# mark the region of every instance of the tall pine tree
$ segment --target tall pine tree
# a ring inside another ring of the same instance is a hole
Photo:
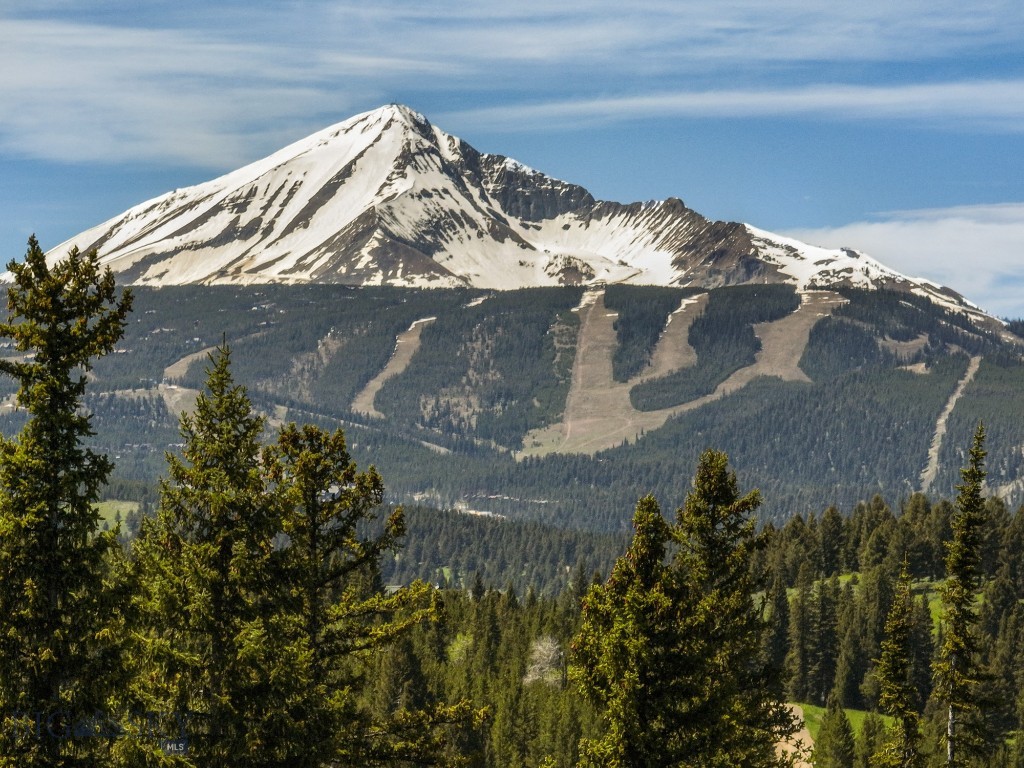
[[[777,697],[778,682],[761,651],[767,624],[753,594],[764,586],[750,571],[751,554],[759,544],[751,515],[761,500],[756,491],[740,497],[724,453],[706,451],[701,457],[691,491],[673,526],[666,522],[652,496],[639,501],[634,518],[635,536],[625,555],[617,561],[607,584],[594,586],[584,601],[582,626],[574,642],[571,675],[585,695],[604,713],[605,737],[582,744],[582,764],[606,766],[782,765],[774,746],[796,728],[789,710]],[[677,551],[667,562],[670,543]]]
[[[940,589],[943,606],[944,635],[934,665],[934,696],[946,706],[946,764],[951,767],[966,766],[972,757],[987,755],[994,746],[985,728],[985,716],[981,704],[982,692],[979,685],[985,674],[981,666],[975,602],[981,583],[981,547],[986,528],[986,507],[982,494],[985,477],[984,425],[979,425],[975,433],[967,467],[961,470],[962,477],[952,521],[952,539],[947,544],[946,565],[947,577]]]
[[[162,483],[160,505],[154,520],[146,520],[134,549],[140,584],[141,694],[147,707],[188,718],[189,757],[198,765],[214,765],[220,768],[285,764],[298,756],[288,735],[305,714],[290,708],[309,668],[300,648],[288,644],[276,611],[280,554],[275,547],[279,510],[269,495],[260,460],[263,419],[253,412],[247,393],[231,377],[229,349],[222,347],[214,353],[205,391],[200,394],[193,414],[181,417],[182,457],[168,456],[170,478]],[[145,741],[130,745],[146,751]]]
[[[0,764],[11,767],[104,765],[101,741],[91,723],[98,712],[107,712],[119,668],[118,640],[110,625],[115,609],[106,561],[117,545],[113,534],[100,533],[96,501],[112,466],[108,458],[82,446],[83,440],[92,434],[90,418],[81,405],[92,360],[112,351],[122,333],[132,301],[127,290],[118,295],[111,272],[100,269],[95,251],[82,255],[76,248],[50,268],[34,236],[29,242],[25,262],[8,264],[13,280],[8,295],[9,318],[0,325],[0,335],[12,340],[21,357],[0,361],[0,369],[18,382],[17,403],[28,412],[28,421],[15,440],[0,439],[0,714]]]
[[[830,696],[828,700],[812,755],[814,768],[853,768],[855,756],[855,739],[849,719],[835,696]]]
[[[467,704],[426,706],[421,697],[402,694],[393,705],[372,709],[360,706],[356,696],[373,653],[385,652],[396,640],[404,643],[412,626],[435,618],[437,609],[434,590],[420,581],[387,593],[377,581],[380,557],[395,550],[406,529],[401,507],[383,515],[384,482],[373,467],[360,472],[349,454],[343,431],[327,432],[314,425],[288,425],[282,429],[275,444],[266,450],[263,458],[281,510],[281,528],[286,541],[281,548],[280,579],[285,591],[278,613],[285,632],[306,661],[306,680],[294,692],[295,706],[303,712],[288,734],[302,753],[290,766],[318,766],[337,761],[347,765],[390,765],[406,760],[441,763],[453,758],[443,731],[446,726],[470,726],[479,716]]]
[[[879,682],[880,692],[879,703],[881,710],[895,719],[883,751],[875,758],[878,766],[886,768],[918,768],[923,765],[921,753],[920,709],[922,705],[914,676],[913,657],[920,651],[914,647],[915,633],[915,607],[911,585],[909,562],[905,559],[901,573],[897,583],[895,597],[885,625],[885,634],[875,672]]]

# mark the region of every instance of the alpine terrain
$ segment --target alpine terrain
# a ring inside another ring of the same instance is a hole
[[[896,501],[917,491],[950,495],[977,422],[988,424],[989,485],[1010,501],[1024,498],[1024,376],[1020,337],[949,289],[902,275],[855,251],[819,249],[745,224],[710,221],[677,200],[626,204],[598,201],[582,187],[554,179],[501,155],[483,154],[406,107],[391,105],[351,118],[225,176],[145,202],[49,251],[53,264],[74,246],[97,252],[121,282],[136,285],[134,311],[116,350],[89,373],[97,445],[114,458],[121,497],[144,494],[163,470],[165,452],[178,449],[177,418],[195,405],[213,349],[227,340],[235,374],[274,426],[292,421],[344,428],[354,451],[381,469],[393,501],[472,510],[578,528],[623,531],[635,501],[648,493],[681,500],[687,491],[687,468],[709,447],[727,452],[746,483],[765,493],[760,515],[779,520],[834,504],[845,510],[877,493]],[[0,430],[10,435],[24,423],[11,386],[0,382]]]
[[[83,250],[95,248],[123,282],[156,286],[195,283],[330,283],[419,287],[471,287],[497,289],[603,283],[712,287],[749,283],[791,283],[800,290],[836,286],[904,288],[949,306],[968,308],[959,294],[928,282],[908,278],[855,251],[820,249],[745,224],[710,221],[677,200],[623,204],[596,200],[585,188],[551,178],[502,155],[483,154],[403,105],[390,105],[350,118],[220,178],[150,200],[55,247],[50,254],[62,255],[75,243]]]

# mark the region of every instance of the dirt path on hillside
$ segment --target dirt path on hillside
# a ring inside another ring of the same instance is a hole
[[[920,480],[922,493],[928,493],[937,475],[940,451],[946,433],[948,418],[952,413],[958,401],[963,395],[967,387],[978,372],[982,358],[978,356],[973,356],[965,373],[947,402],[937,421],[935,432],[930,445],[926,467],[922,472]]]
[[[791,755],[798,752],[801,757],[809,758],[814,743],[811,735],[805,724],[802,708],[797,705],[789,705],[794,716],[803,727],[787,741],[777,744],[777,752],[781,755]],[[804,759],[797,758],[794,762],[794,768],[813,768],[813,764]]]
[[[798,365],[813,325],[845,300],[837,294],[825,291],[804,293],[801,305],[795,312],[776,322],[755,325],[754,329],[763,344],[754,364],[735,372],[710,394],[672,408],[653,411],[637,411],[629,400],[630,389],[643,380],[662,376],[696,362],[696,355],[688,341],[689,326],[703,311],[707,301],[707,293],[684,300],[680,308],[673,313],[654,351],[650,365],[628,383],[615,382],[612,377],[612,357],[618,343],[614,325],[617,314],[605,308],[603,291],[587,291],[580,306],[581,323],[570,389],[562,422],[526,434],[522,456],[555,453],[592,453],[637,439],[644,432],[659,428],[672,416],[699,407],[740,389],[758,376],[776,376],[785,380],[809,381]]]
[[[387,379],[402,373],[408,366],[419,347],[422,330],[437,318],[431,317],[414,321],[408,330],[398,335],[394,352],[386,365],[364,388],[354,399],[351,406],[352,411],[366,414],[374,418],[384,418],[384,414],[376,410],[374,403],[377,394]]]

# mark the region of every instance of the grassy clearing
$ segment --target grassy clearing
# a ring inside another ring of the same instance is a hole
[[[806,727],[816,741],[825,712],[825,708],[809,704],[802,704],[798,705],[803,709]],[[845,709],[846,714],[850,721],[855,737],[859,737],[863,727],[864,721],[869,712],[863,710]],[[887,728],[892,724],[894,718],[884,715],[880,715]]]
[[[119,514],[122,522],[129,512],[133,512],[139,510],[139,503],[134,501],[112,500],[108,500],[97,503],[96,507],[99,512],[101,519],[101,528],[108,529],[113,529],[117,523]]]

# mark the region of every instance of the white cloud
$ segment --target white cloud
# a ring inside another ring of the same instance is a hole
[[[241,148],[236,139],[242,133],[248,142],[269,124],[279,127],[296,110],[307,111],[316,98],[289,70],[287,61],[272,61],[257,47],[228,43],[209,37],[176,31],[127,30],[53,22],[12,21],[0,26],[0,45],[6,65],[0,78],[0,144],[6,151],[62,161],[155,160],[226,167],[250,156],[249,147]],[[259,83],[245,77],[245,71],[262,59],[267,64]]]
[[[909,275],[923,277],[953,288],[992,314],[1013,318],[1024,317],[1024,279],[1021,268],[1024,264],[1024,202],[994,205],[970,206],[887,213],[875,221],[855,222],[840,227],[788,230],[786,234],[814,244],[830,247],[850,247],[867,253],[887,265]]]
[[[897,86],[808,85],[847,74],[853,61],[864,79],[890,77],[889,64],[1019,54],[1024,32],[1024,6],[1015,0],[991,0],[966,5],[952,0],[866,0],[853,4],[823,4],[806,0],[636,0],[625,7],[617,0],[568,0],[564,2],[469,0],[427,5],[394,0],[365,3],[306,0],[265,4],[185,1],[154,7],[118,0],[87,4],[68,0],[10,0],[0,8],[0,149],[11,153],[64,161],[144,160],[227,168],[336,119],[396,98],[433,100],[472,123],[531,129],[668,115],[912,118],[1016,132],[1024,125],[1024,87],[1020,81],[985,79]],[[459,112],[460,104],[509,104],[500,109]]]
[[[611,53],[619,65],[631,69],[648,54],[667,63],[729,62],[730,68],[758,67],[767,62],[902,61],[976,51],[994,52],[1005,46],[1016,48],[1024,30],[1024,12],[1015,0],[989,0],[968,5],[952,0],[865,0],[855,3],[821,3],[816,0],[725,0],[711,4],[702,0],[634,0],[625,7],[619,0],[567,0],[557,3],[530,0],[514,3],[480,0],[455,0],[441,4],[416,4],[398,0],[381,0],[368,7],[345,3],[336,5],[331,16],[341,23],[357,23],[362,31],[381,30],[385,46],[397,38],[405,46],[450,57],[515,58],[525,50],[551,61],[581,59],[590,67],[598,63],[594,56]]]
[[[882,119],[919,120],[951,126],[955,125],[1016,132],[1024,130],[1024,80],[990,80],[901,86],[823,85],[793,88],[692,91],[496,107],[463,111],[454,116],[465,123],[483,126],[512,125],[524,130],[546,127],[661,117],[760,117],[801,116],[822,119]]]

